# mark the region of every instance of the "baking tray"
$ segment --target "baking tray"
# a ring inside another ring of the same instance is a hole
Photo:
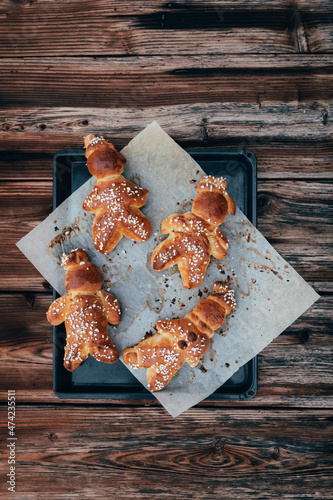
[[[123,363],[119,362],[113,365],[98,362],[91,356],[71,374],[63,367],[63,359],[66,334],[64,324],[53,327],[53,391],[59,398],[66,399],[150,399],[155,398],[132,374]],[[207,174],[226,177],[228,184],[228,191],[238,206],[252,222],[256,226],[256,158],[252,150],[242,150],[208,149],[200,148],[186,150]],[[61,150],[54,155],[53,166],[53,205],[54,209],[84,183],[90,178],[86,163],[84,150]],[[257,356],[240,368],[227,382],[206,399],[210,400],[249,399],[255,396],[257,389]],[[59,296],[54,289],[53,298],[55,299]]]

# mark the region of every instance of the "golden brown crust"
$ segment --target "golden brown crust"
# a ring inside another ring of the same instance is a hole
[[[210,214],[212,218],[211,223],[216,226],[222,224],[228,213],[234,215],[236,210],[236,206],[226,189],[227,183],[224,177],[204,176],[196,187],[199,192],[194,201],[192,211],[209,222]]]
[[[81,264],[81,262],[89,262],[89,258],[87,252],[83,249],[75,249],[77,250],[71,252],[67,255],[63,255],[62,260],[62,265],[66,270],[76,264]]]
[[[138,207],[143,206],[146,201],[148,194],[148,190],[142,188],[127,180],[120,176],[116,180],[99,182],[95,186],[88,197],[83,201],[83,208],[86,210],[96,214],[92,230],[92,236],[95,247],[100,252],[106,254],[111,252],[123,236],[138,242],[142,242],[147,240],[151,233],[151,225],[149,219],[142,214]]]
[[[101,299],[108,322],[113,325],[119,324],[121,317],[121,313],[120,306],[118,301],[114,295],[103,290],[100,290],[97,294]]]
[[[89,354],[99,361],[110,363],[116,362],[119,357],[117,348],[108,334],[108,324],[119,324],[121,317],[120,306],[115,296],[100,289],[103,283],[103,276],[98,267],[88,261],[88,255],[84,250],[79,249],[63,257],[63,265],[67,270],[65,282],[68,293],[52,303],[47,313],[47,320],[55,326],[65,321],[66,333],[66,343],[64,361],[64,365],[67,370],[72,372],[87,358]]]
[[[66,318],[66,314],[68,307],[68,306],[67,302],[69,298],[67,293],[65,296],[60,297],[53,302],[50,306],[47,312],[47,319],[51,324],[56,326],[61,324]]]
[[[178,265],[184,287],[191,289],[200,285],[204,278],[210,259],[211,254],[218,258],[224,258],[227,254],[228,244],[228,240],[219,228],[215,228],[205,221],[191,212],[183,214],[173,214],[163,221],[161,227],[162,233],[170,233],[170,235],[155,248],[152,254],[151,261],[153,268],[157,271],[162,271],[176,264]]]
[[[91,135],[86,137],[88,168],[98,180],[91,192],[83,202],[82,206],[84,210],[94,213],[95,217],[92,232],[93,241],[97,250],[104,254],[110,253],[116,246],[123,236],[138,242],[146,241],[151,233],[151,225],[149,219],[138,209],[146,203],[148,195],[148,190],[140,187],[120,175],[123,171],[125,158],[117,152],[112,144],[100,138]],[[122,156],[119,161],[122,165],[122,169],[112,168],[111,160],[106,158],[106,154],[111,155],[116,154]],[[98,167],[94,168],[88,162],[91,158]]]
[[[69,300],[70,302],[66,316],[65,324],[66,328],[66,344],[64,360],[64,365],[67,370],[74,371],[89,354],[99,361],[110,363],[115,363],[119,357],[118,351],[112,340],[108,334],[108,322],[101,299],[95,295],[77,294]]]
[[[65,281],[65,286],[67,290],[73,292],[78,291],[84,289],[88,293],[95,293],[100,289],[102,285],[104,280],[103,275],[97,266],[93,264],[88,262],[84,262],[84,263],[73,266],[67,270]]]
[[[213,225],[216,226],[222,223],[224,220],[228,210],[228,206],[227,201],[224,196],[220,193],[202,191],[194,198],[193,204],[192,211],[197,215],[206,220]]]
[[[222,178],[215,178],[211,176],[205,176],[196,187],[199,191],[193,202],[192,211],[184,214],[174,213],[162,221],[161,228],[162,234],[169,234],[168,238],[159,244],[152,253],[151,264],[156,271],[162,271],[176,264],[180,272],[184,287],[189,289],[199,286],[203,280],[210,260],[211,255],[219,259],[225,258],[229,247],[227,238],[218,226],[223,222],[229,212],[235,214],[236,206],[226,190],[226,180]]]
[[[104,179],[110,177],[110,176],[115,177],[123,173],[126,160],[124,156],[115,149],[114,145],[103,138],[93,136],[93,135],[86,136],[84,141],[86,150],[85,154],[87,158],[87,166],[90,173],[95,177],[99,179]]]
[[[162,271],[176,264],[180,272],[184,287],[190,289],[200,285],[204,278],[209,261],[210,247],[208,239],[204,235],[198,236],[193,234],[185,235],[179,232],[172,232],[169,237],[157,246],[152,253],[151,261],[152,265],[156,271]]]
[[[210,344],[210,338],[214,335],[214,331],[222,326],[226,315],[230,314],[235,305],[234,293],[224,284],[217,282],[213,285],[217,291],[198,303],[192,312],[186,314],[184,318],[157,321],[156,325],[157,333],[143,340],[135,346],[124,350],[123,355],[124,362],[134,368],[147,368],[147,380],[150,390],[155,391],[163,389],[186,361],[193,368],[207,351]]]
[[[220,228],[216,228],[212,233],[208,234],[208,238],[210,245],[210,252],[212,256],[218,259],[224,259],[227,255],[227,251],[229,247],[228,240]]]

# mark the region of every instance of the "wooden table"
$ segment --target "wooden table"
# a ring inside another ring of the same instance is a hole
[[[332,371],[331,367],[333,288],[332,257],[332,98],[333,4],[327,0],[214,1],[98,0],[94,2],[71,0],[4,0],[0,5],[1,171],[1,233],[0,246],[1,362],[1,498],[34,499],[239,499],[332,499]],[[89,132],[106,135],[120,148],[154,119],[183,147],[197,146],[252,149],[258,157],[258,228],[273,245],[321,295],[320,300],[259,355],[259,389],[256,397],[248,401],[203,402],[174,420],[156,401],[110,401],[60,400],[52,393],[52,330],[44,315],[52,299],[50,286],[18,250],[14,244],[52,211],[52,156],[59,149],[82,148],[82,137]],[[7,492],[8,457],[7,390],[16,390],[16,493]]]

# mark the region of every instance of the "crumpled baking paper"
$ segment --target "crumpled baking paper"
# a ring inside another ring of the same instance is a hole
[[[175,417],[207,397],[223,384],[243,365],[253,358],[311,306],[320,297],[276,251],[238,208],[235,216],[228,215],[221,227],[229,240],[230,247],[226,259],[219,261],[212,259],[204,280],[200,287],[190,290],[184,290],[177,266],[163,272],[156,273],[150,265],[151,252],[161,240],[160,225],[163,219],[173,212],[185,212],[191,209],[192,202],[197,193],[195,186],[205,174],[193,158],[170,138],[157,123],[153,122],[134,138],[122,151],[127,160],[124,176],[150,190],[147,203],[142,209],[152,222],[152,235],[147,243],[139,243],[123,238],[114,251],[106,257],[95,250],[91,237],[93,215],[82,211],[82,202],[89,193],[96,181],[93,177],[79,188],[39,225],[17,243],[19,248],[60,295],[66,293],[64,286],[65,271],[59,264],[63,253],[79,247],[87,250],[91,260],[102,269],[105,277],[104,288],[115,294],[122,306],[122,319],[120,325],[109,330],[120,352],[125,348],[138,343],[148,331],[152,330],[158,319],[180,317],[192,310],[198,301],[212,292],[213,282],[229,279],[236,296],[237,306],[233,314],[227,318],[221,330],[215,333],[209,350],[198,367],[194,368],[184,365],[164,390],[153,393],[170,414]],[[146,370],[130,370],[147,389]]]

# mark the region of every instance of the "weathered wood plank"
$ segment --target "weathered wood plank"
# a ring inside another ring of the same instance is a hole
[[[333,293],[333,283],[327,282],[327,283],[312,281],[314,280],[308,280],[308,283],[319,293],[325,294],[329,294]]]
[[[0,225],[3,229],[1,243],[4,261],[2,266],[3,290],[16,290],[16,289],[45,291],[50,289],[49,285],[28,260],[21,253],[15,245],[18,240],[30,231],[39,223],[46,218],[48,214],[52,212],[52,196],[53,194],[52,183],[48,182],[22,183],[3,183],[0,187]]]
[[[332,276],[333,272],[332,265],[332,254],[327,249],[332,247],[332,241],[331,236],[332,230],[331,225],[322,230],[329,232],[327,236],[330,240],[324,244],[315,237],[307,242],[296,242],[297,235],[292,242],[292,236],[289,241],[283,241],[283,235],[281,235],[281,241],[277,241],[274,237],[270,238],[270,236],[265,230],[263,233],[276,250],[281,254],[283,258],[289,262],[305,280],[312,281],[312,275],[315,281],[320,279],[324,283],[332,283]],[[290,225],[289,227],[289,235],[292,231]]]
[[[116,6],[104,0],[97,0],[93,6],[87,1],[54,2],[48,1],[11,3],[7,0],[1,8],[2,21],[0,35],[1,56],[34,55],[42,56],[49,55],[89,55],[186,54],[266,53],[319,52],[332,50],[332,10],[327,2],[313,2],[313,6],[303,2],[295,2],[289,5],[282,1],[276,2],[221,2],[204,2],[200,1],[188,3],[164,2],[125,3]],[[100,36],[91,37],[91,26]]]
[[[54,2],[43,0],[37,2],[5,2],[1,10],[3,21],[1,25],[0,38],[1,55],[40,55],[88,55],[187,54],[260,53],[284,53],[332,50],[332,11],[326,2],[314,2],[321,8],[316,11],[314,5],[309,8],[301,2],[287,5],[284,1],[274,2],[213,2],[170,3],[145,2],[141,5],[126,2],[116,6],[104,0],[97,0],[93,6],[87,1]],[[91,37],[92,26],[94,31],[100,33],[98,37]]]
[[[301,72],[305,73],[305,69],[314,72],[330,73],[332,69],[332,61],[331,54],[301,54],[297,53],[291,54],[230,54],[226,53],[213,55],[208,53],[204,56],[195,54],[182,56],[170,52],[167,56],[150,55],[128,57],[124,56],[106,56],[100,55],[75,57],[71,55],[64,56],[23,57],[19,59],[15,56],[0,57],[0,66],[4,73],[10,75],[10,64],[13,70],[12,74],[30,69],[32,74],[30,78],[35,74],[42,74],[46,72],[54,72],[54,74],[69,73],[71,66],[75,73],[88,74],[92,77],[98,75],[107,77],[109,73],[106,68],[112,70],[111,75],[116,74],[130,76],[135,73],[142,76],[162,74],[194,74],[199,73],[225,70],[260,70],[276,72],[278,71]]]
[[[71,498],[98,498],[113,497],[121,499],[212,499],[231,498],[236,499],[253,498],[272,499],[331,498],[332,476],[332,453],[330,443],[332,437],[331,414],[327,411],[314,410],[294,411],[255,411],[247,409],[192,409],[174,420],[162,410],[153,408],[113,409],[100,406],[88,407],[64,407],[58,406],[42,407],[17,406],[16,424],[19,452],[17,456],[17,492],[27,500],[48,498],[67,499],[70,490]],[[2,408],[1,430],[6,431],[6,414]],[[3,448],[0,455],[3,460],[7,460],[7,449]]]
[[[324,270],[326,275],[326,281],[333,282],[333,273],[332,258],[328,255],[324,257],[326,252],[325,247],[332,247],[333,240],[332,233],[332,223],[333,217],[332,204],[333,188],[324,182],[319,184],[309,181],[304,182],[300,181],[294,182],[285,181],[277,182],[265,181],[260,183],[258,195],[258,228],[281,254],[303,275],[309,267]],[[302,246],[302,252],[294,250]],[[325,230],[322,224],[327,225]]]
[[[262,181],[259,186],[258,195],[258,228],[282,256],[294,266],[301,275],[309,277],[308,272],[310,267],[315,274],[324,272],[326,278],[322,281],[333,282],[333,274],[332,257],[326,252],[326,248],[331,248],[333,243],[332,232],[332,222],[333,218],[332,201],[333,189],[325,182],[318,184],[310,181],[306,182],[281,181],[281,182]]]
[[[259,356],[259,388],[257,396],[245,404],[253,406],[299,406],[310,407],[315,400],[317,406],[331,407],[333,403],[333,375],[330,369],[332,346],[332,318],[333,296],[327,294],[319,300],[279,337],[270,344]],[[14,294],[0,294],[1,334],[0,344],[2,353],[0,364],[2,387],[0,394],[0,400],[6,400],[8,389],[16,389],[19,402],[32,401],[47,402],[58,401],[52,391],[52,327],[48,324],[45,314],[52,300],[51,295],[34,293]],[[216,403],[216,405],[241,405],[245,403],[228,401]],[[137,401],[114,401],[113,404],[141,404]],[[211,401],[203,405],[214,405]],[[158,403],[150,402],[153,406]]]
[[[186,9],[186,5],[174,3],[169,4],[165,3],[161,4],[160,0],[147,0],[144,3],[139,0],[114,0],[111,11],[116,15],[140,12],[143,13],[151,13],[161,8],[166,9],[172,8],[179,9]],[[295,0],[294,5],[298,8],[305,12],[311,12],[326,13],[331,10],[327,0]],[[246,7],[250,6],[254,9],[260,10],[263,4],[262,0],[241,0],[236,2],[233,0],[219,0],[218,5],[234,11],[242,10]],[[30,7],[30,0],[23,0],[19,3],[11,0],[3,0],[1,5],[0,12],[2,14],[6,12],[20,12],[22,9]],[[218,6],[216,0],[191,0],[191,7],[199,10],[216,11]],[[73,0],[60,0],[54,7],[52,0],[48,3],[44,0],[40,0],[41,10],[45,6],[50,4],[50,16],[52,12],[52,6],[56,10],[61,8],[68,9],[73,8]],[[266,0],[264,4],[272,12],[283,9],[286,5],[283,0]],[[101,9],[104,4],[104,9],[111,8],[107,0],[98,0],[96,3],[97,8]]]
[[[331,52],[333,44],[333,16],[331,11],[328,15],[323,13],[308,12],[300,15],[302,19],[301,26],[304,31],[304,36],[306,39],[306,51],[313,53],[322,53],[326,51]],[[297,27],[295,33],[297,38]]]
[[[52,211],[52,196],[53,194],[51,182],[9,182],[2,183],[0,188],[1,192],[0,201],[0,219],[3,223],[7,217],[11,218],[10,223],[26,224],[31,229],[46,215]],[[31,203],[35,196],[37,203]]]
[[[331,147],[333,134],[332,104],[324,102],[302,103],[268,103],[264,104],[240,103],[207,103],[170,105],[140,110],[128,108],[117,109],[97,108],[56,108],[50,109],[38,108],[3,110],[0,115],[0,137],[3,152],[14,150],[18,151],[39,152],[44,151],[43,145],[46,141],[47,148],[62,149],[82,147],[83,136],[90,132],[110,137],[118,145],[126,143],[150,123],[156,119],[171,137],[184,145],[191,143],[206,145],[219,145],[223,147],[246,147],[250,145],[262,147],[284,142],[288,145],[307,142],[313,146],[312,141],[327,143]]]
[[[258,175],[258,180],[273,179],[333,179],[333,142],[311,141],[299,142],[283,141],[279,144],[269,144],[255,139],[249,140],[245,137],[240,137],[238,141],[235,137],[231,144],[226,142],[223,147],[228,148],[245,147],[254,151],[257,157]],[[0,147],[13,148],[0,152],[0,181],[20,181],[25,180],[52,181],[52,159],[59,141],[54,145],[54,139],[50,134],[45,134],[40,138],[43,138],[43,151],[34,151],[22,150],[18,148],[29,148],[29,142],[21,144],[17,141],[6,143],[2,142]],[[74,135],[66,138],[65,142],[66,148],[81,148],[78,138]],[[204,145],[197,142],[194,146],[209,148],[209,142]],[[119,149],[128,143],[117,141],[116,145]],[[181,145],[187,146],[183,142],[177,141]],[[111,130],[108,138],[112,139]],[[106,122],[105,128],[109,127]],[[220,147],[219,144],[213,147]]]
[[[24,59],[8,58],[0,59],[0,84],[1,106],[21,107],[34,106],[55,107],[76,106],[117,108],[121,107],[138,109],[163,105],[167,102],[172,105],[211,102],[236,102],[261,103],[272,101],[284,102],[295,101],[303,102],[329,99],[333,98],[332,81],[333,68],[328,56],[306,56],[294,55],[285,57],[279,56],[276,62],[274,56],[249,56],[247,61],[244,56],[219,55],[215,57],[210,56],[170,57],[96,58],[28,58]]]
[[[263,232],[269,231],[269,237],[277,240],[284,241],[289,239],[293,242],[300,239],[309,241],[309,236],[320,236],[322,228],[317,231],[316,225],[319,221],[324,224],[330,225],[333,219],[332,215],[333,188],[330,181],[315,182],[298,180],[294,181],[285,180],[283,181],[274,181],[266,180],[259,183],[258,190],[258,208],[259,224]],[[292,224],[292,233],[288,233]]]
[[[258,175],[258,179],[262,180],[267,179],[311,179],[333,179],[333,143],[330,141],[322,143],[319,141],[311,143],[307,141],[303,144],[296,142],[295,143],[282,141],[279,145],[261,143],[261,141],[250,140],[247,145],[245,140],[246,148],[253,149],[257,157]]]
[[[0,166],[0,178],[5,180],[20,179],[52,179],[52,155],[59,149],[82,148],[83,136],[91,130],[98,134],[103,134],[114,142],[118,148],[125,146],[133,137],[149,123],[157,118],[162,127],[182,146],[250,148],[254,150],[258,158],[258,178],[295,177],[332,178],[333,142],[332,110],[330,105],[321,101],[307,104],[291,103],[287,104],[269,103],[264,104],[234,103],[199,103],[195,105],[166,106],[144,110],[95,108],[54,108],[8,109],[0,113],[0,139],[1,143]]]

